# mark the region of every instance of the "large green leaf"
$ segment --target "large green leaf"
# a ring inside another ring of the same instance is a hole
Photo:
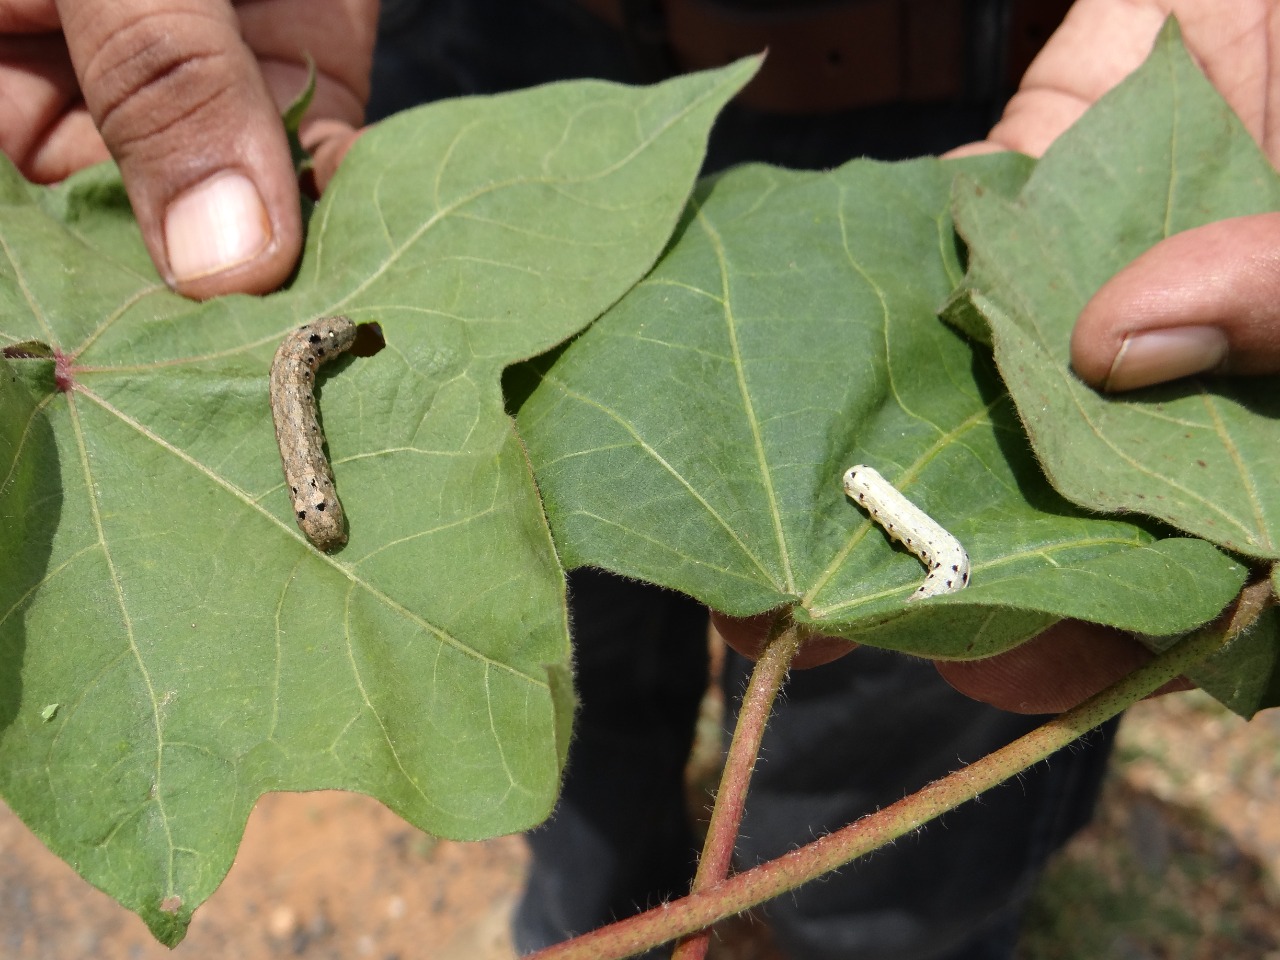
[[[1056,495],[1038,468],[990,357],[937,319],[935,311],[963,276],[948,212],[952,177],[966,170],[1013,193],[1026,176],[1031,162],[1009,155],[959,163],[929,160],[892,165],[856,161],[826,175],[742,167],[701,186],[672,247],[649,276],[565,350],[530,365],[518,418],[566,565],[591,564],[682,590],[728,614],[747,615],[781,607],[826,633],[933,657],[975,657],[1013,646],[1060,617],[1075,617],[1154,634],[1171,634],[1207,621],[1236,594],[1246,570],[1208,543],[1130,521],[1092,516]],[[960,539],[973,560],[972,586],[956,594],[907,604],[925,572],[916,560],[891,544],[841,490],[841,472],[860,461],[876,467]]]
[[[154,277],[114,169],[95,169],[52,191],[25,184],[7,164],[0,174],[0,342],[43,341],[58,359],[5,359],[0,370],[0,705],[0,787],[10,807],[87,878],[142,915],[160,939],[173,944],[228,869],[251,805],[265,790],[340,787],[371,793],[425,830],[454,837],[483,837],[527,827],[546,816],[557,791],[573,706],[562,576],[522,449],[503,409],[499,380],[504,365],[547,349],[589,322],[642,276],[662,250],[692,187],[715,112],[755,69],[749,62],[642,90],[583,81],[508,96],[441,103],[388,120],[359,140],[312,219],[303,262],[289,290],[265,298],[229,297],[198,306],[171,293]],[[267,406],[267,371],[276,342],[303,320],[337,312],[380,324],[388,346],[374,357],[342,360],[322,375],[321,408],[350,529],[350,545],[331,557],[312,549],[293,524]]]
[[[949,314],[972,329],[975,318],[988,325],[996,360],[1045,471],[1062,494],[1090,509],[1148,514],[1240,553],[1259,558],[1280,558],[1280,382],[1274,377],[1203,377],[1117,396],[1101,395],[1074,376],[1069,365],[1070,334],[1076,317],[1093,293],[1119,269],[1166,236],[1216,220],[1280,208],[1280,178],[1235,115],[1191,61],[1171,20],[1144,66],[1094,108],[1048,151],[1024,187],[1012,198],[969,179],[956,186],[956,220],[972,256],[966,287]]]

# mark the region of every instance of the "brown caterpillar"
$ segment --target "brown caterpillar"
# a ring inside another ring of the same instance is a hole
[[[347,543],[344,512],[337,495],[331,466],[324,452],[325,439],[318,421],[314,392],[316,368],[350,348],[356,337],[356,326],[347,316],[322,317],[300,327],[287,336],[276,351],[270,371],[270,401],[285,480],[290,490],[298,526],[313,545],[327,552]]]

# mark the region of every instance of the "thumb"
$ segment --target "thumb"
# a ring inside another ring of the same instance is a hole
[[[1123,391],[1209,371],[1248,374],[1280,372],[1280,214],[1270,213],[1223,220],[1171,236],[1144,253],[1109,280],[1086,305],[1075,325],[1071,346],[1073,368],[1086,382],[1107,391]]]
[[[280,118],[253,56],[241,39],[236,17],[227,0],[58,0],[58,8],[71,58],[90,113],[117,163],[150,254],[165,281],[180,292],[198,299],[229,292],[261,293],[276,288],[292,270],[302,244],[298,191]]]

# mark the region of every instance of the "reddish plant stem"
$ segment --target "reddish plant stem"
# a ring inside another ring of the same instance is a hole
[[[690,893],[702,892],[723,881],[728,875],[751,778],[774,701],[785,680],[791,662],[803,642],[804,631],[783,614],[775,622],[762,652],[753,669],[740,709],[714,804],[706,838]],[[703,960],[709,947],[710,929],[687,935],[674,949],[672,960]]]
[[[1270,584],[1266,581],[1246,587],[1231,615],[1186,636],[1139,669],[1082,704],[976,762],[925,787],[913,795],[785,855],[727,879],[707,889],[531,955],[532,960],[620,960],[701,929],[808,882],[906,834],[1050,756],[1220,649],[1224,643],[1252,623],[1270,601]]]

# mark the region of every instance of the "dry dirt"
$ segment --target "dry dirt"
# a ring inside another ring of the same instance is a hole
[[[473,845],[435,840],[408,826],[373,800],[341,792],[265,796],[250,820],[238,858],[223,886],[197,913],[186,941],[172,952],[153,942],[139,920],[84,882],[42,846],[12,814],[0,807],[0,958],[7,960],[143,960],[191,957],[411,960],[508,960],[512,955],[507,926],[527,862],[521,840],[510,837]],[[1019,960],[1280,960],[1280,709],[1246,724],[1230,716],[1202,695],[1191,693],[1140,705],[1127,716],[1098,822],[1062,853],[1048,874],[1029,918]],[[775,957],[763,927],[747,919],[726,928],[716,952],[722,960],[768,960]]]

